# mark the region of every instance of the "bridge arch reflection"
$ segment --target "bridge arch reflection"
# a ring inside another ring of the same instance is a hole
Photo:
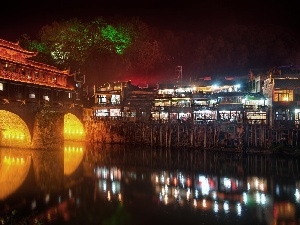
[[[71,142],[65,141],[64,146],[64,175],[68,176],[75,172],[83,160],[84,155],[85,151],[85,144],[81,142]]]
[[[31,158],[30,154],[17,152],[11,149],[2,148],[0,152],[0,200],[5,199],[16,191],[25,181],[31,166]]]
[[[19,192],[20,189],[29,188],[25,184],[34,180],[35,184],[29,191],[40,190],[46,193],[55,192],[59,191],[66,181],[62,178],[70,176],[81,166],[86,149],[85,142],[66,142],[61,147],[65,151],[49,151],[30,149],[31,148],[24,149],[5,147],[0,147],[0,202]]]

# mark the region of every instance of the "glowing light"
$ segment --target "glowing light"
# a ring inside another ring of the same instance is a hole
[[[178,182],[177,178],[175,176],[174,181],[174,185],[177,186]]]
[[[46,204],[49,203],[50,199],[50,195],[48,194],[46,194],[45,198],[45,202]]]
[[[218,212],[219,208],[218,204],[215,200],[214,205],[214,212]]]
[[[67,140],[84,140],[85,138],[84,126],[83,125],[79,119],[74,115],[70,113],[69,113],[64,116],[64,139]]]
[[[228,178],[224,178],[224,186],[229,189],[231,188],[231,180]]]
[[[196,199],[194,199],[193,204],[196,208],[197,207],[197,203]]]
[[[119,54],[123,54],[125,50],[131,43],[131,37],[125,31],[124,32],[122,27],[118,28],[116,28],[110,25],[107,26],[101,29],[101,33],[104,38],[110,41],[114,44],[115,52]]]
[[[112,200],[111,199],[111,194],[109,190],[107,196],[108,201]]]
[[[67,142],[64,143],[64,173],[65,175],[69,175],[71,174],[77,169],[81,162],[82,162],[85,150],[84,147],[84,143],[80,142],[75,142],[77,143],[65,141]],[[71,145],[72,143],[72,147]]]
[[[189,177],[187,180],[187,186],[190,187],[191,183],[191,181]]]
[[[112,182],[112,191],[114,195],[116,192],[116,186],[114,182]]]
[[[295,193],[295,197],[297,202],[300,202],[300,196],[299,189],[296,189]]]
[[[195,193],[195,198],[198,198],[199,196],[199,192],[196,188]]]
[[[187,200],[189,200],[191,193],[191,191],[189,187],[187,190],[186,196]]]
[[[207,178],[203,176],[200,176],[199,178],[199,182],[201,186],[202,190],[202,194],[204,195],[208,195],[209,193],[209,183]]]
[[[161,192],[159,195],[159,199],[161,202],[163,198],[163,194]]]
[[[229,211],[229,203],[226,201],[225,201],[223,206],[225,213],[228,213]]]
[[[237,203],[236,208],[238,217],[239,216],[241,216],[242,208],[241,209],[241,204],[239,203]]]
[[[179,192],[176,188],[174,192],[174,196],[176,199],[179,195]]]
[[[164,197],[164,202],[167,206],[168,202],[168,196],[166,194]]]
[[[164,183],[164,176],[162,174],[161,179],[161,183]]]
[[[255,178],[255,188],[258,189],[259,182],[257,178]]]
[[[257,203],[260,203],[260,195],[257,191],[255,195],[257,197],[255,198]]]
[[[247,193],[243,193],[243,201],[246,205],[248,201],[248,198]]]
[[[29,156],[24,158],[24,156],[19,156],[20,152],[15,152],[9,148],[10,149],[6,151],[6,149],[2,148],[0,152],[4,155],[0,157],[0,187],[1,185],[0,192],[0,200],[4,199],[11,195],[13,193],[22,185],[26,178],[31,164],[31,157]]]
[[[264,205],[265,205],[267,201],[266,196],[264,193],[262,193],[260,199],[261,204]]]
[[[217,199],[217,193],[214,191],[212,194],[212,198],[215,199]]]
[[[0,110],[0,124],[1,130],[0,141],[2,146],[16,147],[25,148],[30,147],[31,141],[31,136],[28,128],[25,122],[17,115],[13,113],[4,110]]]

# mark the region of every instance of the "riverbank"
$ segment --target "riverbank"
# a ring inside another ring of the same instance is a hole
[[[148,122],[112,121],[93,120],[85,122],[85,130],[87,131],[86,138],[89,143],[115,143],[137,145],[146,145],[154,147],[175,148],[210,149],[217,151],[223,151],[270,154],[285,153],[298,155],[300,150],[300,130],[290,129],[289,130],[283,129],[278,130],[274,129],[270,130],[266,126],[259,124],[235,124],[221,123],[205,124],[179,123],[166,123]]]

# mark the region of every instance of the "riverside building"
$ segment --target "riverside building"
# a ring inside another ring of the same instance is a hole
[[[123,82],[109,82],[96,89],[93,110],[93,116],[100,118],[121,119],[125,118],[130,121],[145,120],[174,123],[179,122],[186,122],[204,124],[215,122],[243,123],[252,124],[267,124],[271,126],[284,125],[290,126],[299,125],[300,121],[300,71],[298,66],[290,66],[288,67],[279,67],[273,68],[264,72],[251,70],[249,73],[249,79],[245,80],[229,79],[203,80],[197,83],[191,83],[158,84],[153,88],[140,88],[131,84],[131,81]]]

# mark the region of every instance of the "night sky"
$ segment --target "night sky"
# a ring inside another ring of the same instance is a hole
[[[13,1],[6,1],[5,7],[1,6],[0,38],[15,42],[21,35],[25,33],[34,38],[42,26],[49,24],[55,21],[67,20],[71,18],[77,18],[87,22],[97,17],[120,16],[138,16],[145,22],[151,25],[164,28],[187,30],[195,30],[195,26],[200,31],[215,29],[225,24],[232,23],[250,24],[263,23],[284,26],[295,30],[299,30],[300,14],[296,5],[296,1],[255,1],[257,0],[247,1],[242,0],[238,1],[220,1],[215,0],[199,1],[191,0],[177,1],[166,3],[162,1],[151,0],[139,1],[94,1],[90,0],[76,1],[60,1],[56,0],[50,1],[45,0],[40,2],[30,1],[22,1],[21,3]]]
[[[88,22],[98,17],[108,18],[117,16],[126,17],[139,17],[142,21],[151,26],[164,29],[170,29],[174,31],[190,31],[194,33],[198,32],[204,34],[220,30],[228,25],[235,24],[248,26],[259,25],[268,25],[277,27],[281,30],[288,31],[296,35],[295,40],[299,40],[300,36],[300,15],[296,1],[289,1],[253,0],[249,1],[241,0],[229,0],[225,1],[217,0],[179,0],[167,3],[163,1],[153,0],[134,1],[130,0],[124,1],[104,1],[100,0],[96,1],[90,0],[75,1],[65,0],[55,0],[51,1],[45,0],[40,2],[30,1],[22,1],[21,2],[8,1],[1,6],[0,33],[0,38],[10,41],[15,42],[24,34],[28,35],[33,39],[38,38],[38,33],[44,25],[50,25],[55,21],[65,21],[76,18],[84,22]],[[89,75],[93,77],[98,77],[98,72],[93,72]],[[244,74],[248,74],[248,67]]]

